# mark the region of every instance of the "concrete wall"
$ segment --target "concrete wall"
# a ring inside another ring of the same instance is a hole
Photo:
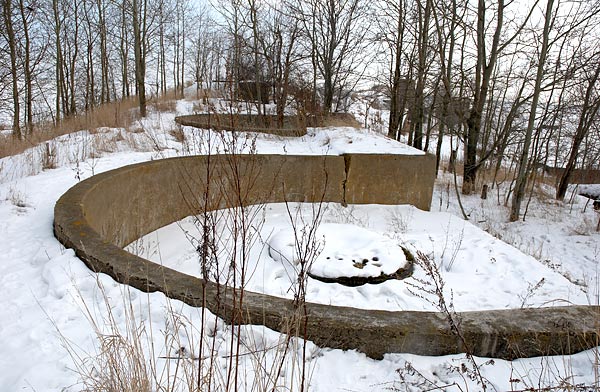
[[[402,155],[354,154],[344,155],[347,174],[347,180],[345,184],[345,194],[344,201],[349,204],[411,204],[423,210],[430,210],[435,172],[435,156],[431,155],[424,156]]]
[[[176,122],[181,125],[205,129],[211,129],[230,131],[248,131],[257,132],[289,137],[296,137],[306,135],[306,121],[296,116],[284,116],[283,126],[280,129],[277,122],[279,118],[275,115],[255,115],[237,114],[233,115],[223,114],[197,114],[180,116],[175,118]]]
[[[124,251],[122,247],[149,232],[194,213],[241,204],[288,201],[329,201],[347,203],[413,204],[428,210],[431,200],[435,162],[432,156],[349,155],[343,156],[299,156],[259,155],[255,156],[201,156],[160,160],[125,167],[91,177],[73,187],[59,199],[55,207],[54,232],[59,241],[71,249],[94,271],[109,274],[118,281],[145,291],[161,291],[170,297],[181,300],[193,306],[205,306],[228,322],[261,324],[284,333],[297,313],[290,300],[245,291],[243,309],[233,310],[232,289],[222,288],[219,302],[215,284],[158,265]],[[357,349],[376,359],[390,352],[406,352],[423,355],[442,355],[468,351],[481,356],[508,358],[577,352],[597,345],[596,323],[600,308],[580,306],[546,309],[526,309],[460,313],[454,316],[461,321],[462,340],[453,334],[445,315],[433,312],[393,312],[308,304],[307,337],[318,345],[344,349]]]
[[[574,169],[571,176],[570,183],[573,184],[600,184],[600,170],[594,169]],[[558,182],[566,169],[563,168],[545,167],[545,172],[556,177]]]

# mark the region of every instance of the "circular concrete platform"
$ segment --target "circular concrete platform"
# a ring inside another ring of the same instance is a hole
[[[162,291],[168,296],[194,306],[204,306],[229,323],[261,324],[278,331],[303,336],[321,346],[344,349],[356,349],[373,358],[382,358],[385,353],[405,352],[423,355],[441,355],[465,352],[480,356],[510,359],[543,355],[569,354],[597,346],[599,341],[598,328],[600,308],[593,306],[575,306],[535,309],[499,310],[450,314],[411,311],[399,312],[368,310],[308,303],[301,309],[294,301],[246,291],[241,302],[239,289],[222,286],[169,269],[124,251],[122,247],[149,232],[187,216],[217,209],[261,203],[291,201],[379,204],[411,204],[427,209],[430,203],[436,161],[432,156],[354,155],[342,156],[234,155],[200,156],[159,160],[124,167],[97,175],[79,183],[64,194],[55,205],[54,232],[60,242],[72,249],[94,271],[108,274],[118,281],[145,291]],[[369,192],[386,178],[386,192]],[[293,330],[289,325],[305,325],[307,330]],[[292,323],[295,318],[305,318],[304,323]],[[460,335],[451,325],[460,325]]]

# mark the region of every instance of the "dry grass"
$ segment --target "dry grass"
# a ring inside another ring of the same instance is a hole
[[[162,112],[166,112],[175,111],[176,109],[177,104],[175,99],[166,99],[164,100],[160,99],[162,100],[153,101],[150,103],[150,107],[152,107],[155,111]]]
[[[178,99],[181,99],[181,94],[173,89],[170,89],[164,94],[158,97],[154,97],[148,100],[148,107],[156,111],[161,112],[175,111],[176,109]]]
[[[44,149],[43,148],[42,161],[42,169],[44,170],[53,169],[57,167],[57,158],[55,149],[49,144],[51,143],[46,143]]]
[[[36,124],[32,133],[27,135],[21,140],[10,137],[0,138],[0,158],[15,155],[23,152],[28,148],[33,147],[39,144],[53,139],[59,136],[87,129],[92,131],[102,127],[123,128],[128,128],[137,117],[137,111],[132,109],[137,108],[137,98],[133,97],[122,100],[102,105],[86,113],[65,118],[58,125],[54,125],[50,122]]]
[[[27,200],[27,198],[25,194],[19,190],[15,188],[10,188],[9,192],[6,198],[6,200],[16,207],[21,208],[26,208],[30,206],[30,205]]]
[[[36,124],[33,131],[21,140],[8,136],[4,137],[0,136],[0,158],[19,154],[27,149],[60,136],[87,129],[91,133],[98,133],[100,128],[106,127],[113,128],[122,128],[134,132],[138,131],[132,125],[139,118],[137,97],[130,97],[119,101],[113,102],[99,106],[90,111],[62,119],[59,125],[55,125],[49,121]],[[160,112],[175,111],[177,95],[174,91],[169,91],[166,95],[148,100],[148,107]]]
[[[333,113],[320,119],[319,120],[319,126],[326,127],[348,127],[361,128],[362,124],[358,121],[355,118],[352,114],[346,113]]]
[[[485,184],[492,184],[494,177],[495,168],[492,164],[490,168],[484,167],[478,171],[478,183]],[[536,184],[541,184],[555,187],[557,182],[557,177],[552,174],[544,172],[538,170],[535,180]],[[498,171],[496,179],[497,182],[501,183],[505,181],[511,181],[515,174],[515,168],[510,169],[504,166],[502,166]],[[463,162],[462,160],[456,164],[461,169],[457,172],[462,174]],[[530,173],[529,186],[533,178],[533,173]]]
[[[186,137],[182,127],[180,125],[169,130],[168,132],[175,140],[176,141],[180,143],[184,143],[186,139]]]
[[[193,101],[200,100],[206,97],[207,98],[219,99],[225,97],[223,93],[219,91],[210,89],[199,89],[198,91],[194,90],[193,93],[188,93],[185,98],[186,100]]]

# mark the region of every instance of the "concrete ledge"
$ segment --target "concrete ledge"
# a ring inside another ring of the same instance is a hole
[[[153,263],[124,251],[122,247],[145,234],[189,215],[220,208],[268,202],[297,201],[319,201],[392,204],[410,203],[429,209],[436,160],[428,155],[407,157],[382,155],[312,156],[283,156],[279,155],[233,156],[218,155],[166,159],[128,166],[94,176],[77,184],[60,198],[55,206],[54,233],[61,243],[70,248],[94,271],[106,273],[118,281],[145,291],[161,291],[192,306],[204,306],[230,323],[260,324],[285,333],[298,314],[290,300],[245,291],[241,308],[232,306],[239,300],[239,291],[196,278]],[[422,355],[444,355],[469,351],[475,355],[508,359],[543,355],[570,354],[599,345],[598,326],[600,307],[580,306],[457,313],[462,339],[452,332],[444,314],[432,312],[394,312],[310,304],[305,306],[308,315],[306,337],[321,346],[344,349],[356,349],[373,358],[382,358],[385,353],[407,352]],[[380,186],[385,179],[385,188]]]
[[[175,120],[179,125],[190,126],[198,128],[231,131],[246,131],[272,134],[280,136],[295,137],[307,135],[306,122],[296,116],[284,116],[282,125],[278,127],[278,116],[272,115],[252,115],[236,114],[232,115],[226,114],[196,114],[176,117]]]

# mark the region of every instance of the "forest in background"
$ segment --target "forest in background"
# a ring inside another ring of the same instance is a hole
[[[379,0],[371,2],[363,0],[240,0],[204,2],[179,0],[2,0],[2,22],[0,26],[0,115],[13,139],[26,139],[49,126],[60,127],[64,120],[99,110],[104,105],[134,99],[140,116],[145,117],[148,103],[165,96],[182,97],[186,86],[195,85],[197,99],[239,98],[241,86],[254,86],[257,114],[270,110],[281,117],[287,109],[306,115],[321,115],[346,110],[358,90],[364,95],[380,93],[387,98],[370,103],[389,112],[387,136],[396,139],[407,133],[410,146],[440,154],[444,134],[454,136],[464,145],[462,193],[469,194],[478,191],[477,174],[483,168],[509,166],[514,170],[511,220],[519,219],[522,201],[537,169],[561,167],[555,198],[563,200],[575,168],[597,168],[600,155],[598,112],[600,105],[600,29],[600,1]],[[273,102],[268,108],[259,102]]]

